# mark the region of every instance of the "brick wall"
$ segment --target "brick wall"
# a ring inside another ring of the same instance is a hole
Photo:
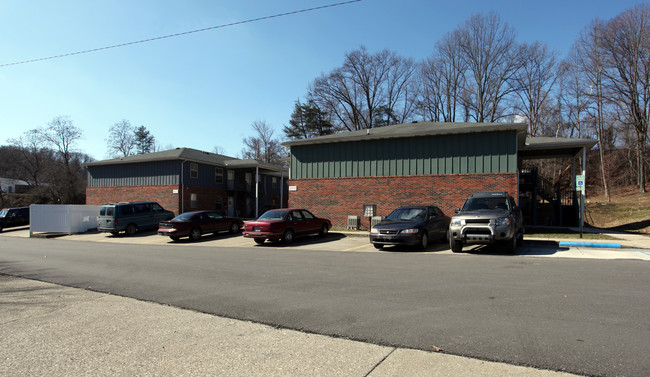
[[[222,209],[225,209],[227,202],[226,190],[222,189],[193,186],[184,186],[185,194],[183,195],[184,207],[181,206],[181,196],[180,191],[177,185],[168,185],[164,186],[131,186],[109,187],[88,187],[86,190],[86,204],[93,205],[100,205],[108,203],[123,202],[146,201],[153,201],[157,202],[164,208],[173,212],[178,215],[183,207],[185,212],[196,210],[215,210],[218,196],[222,197]],[[197,194],[197,208],[191,208],[191,193]],[[172,193],[177,189],[180,193]]]
[[[328,218],[332,221],[333,227],[342,228],[347,227],[347,215],[363,216],[363,204],[377,204],[377,215],[386,216],[396,207],[408,205],[436,205],[449,216],[453,215],[454,209],[460,207],[471,193],[485,191],[507,191],[518,201],[518,181],[516,173],[487,173],[480,174],[431,175],[413,176],[361,177],[306,179],[294,179],[289,181],[289,186],[296,186],[296,191],[289,192],[289,207],[306,207],[316,215]],[[362,218],[362,229],[368,229],[369,222],[368,218]]]
[[[225,211],[227,204],[227,197],[226,190],[222,189],[196,186],[185,186],[184,207],[185,212],[200,210],[216,210]],[[191,194],[196,194],[197,198],[197,207],[193,208],[191,205]],[[218,198],[221,198],[221,208],[217,208]]]
[[[86,204],[93,205],[100,205],[108,203],[142,201],[154,201],[159,203],[162,207],[179,215],[179,194],[174,194],[172,190],[178,190],[178,185],[167,185],[165,186],[131,186],[109,187],[87,187],[86,192]]]

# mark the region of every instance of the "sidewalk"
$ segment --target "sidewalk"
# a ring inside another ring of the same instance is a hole
[[[122,297],[8,276],[0,275],[0,318],[2,337],[0,344],[0,376],[138,375],[183,376],[219,375],[236,376],[539,376],[570,376],[568,374],[459,357],[439,352],[430,352],[381,346],[349,340],[270,327]]]

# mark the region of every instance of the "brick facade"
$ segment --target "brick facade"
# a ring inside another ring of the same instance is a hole
[[[227,195],[225,189],[212,188],[196,186],[185,186],[185,192],[181,199],[180,190],[177,185],[168,185],[164,186],[130,186],[108,187],[88,187],[86,191],[86,203],[90,205],[99,205],[118,202],[151,201],[157,202],[164,208],[173,212],[177,215],[180,214],[182,208],[186,212],[198,210],[221,210],[225,215],[227,207]],[[191,194],[196,194],[197,199],[195,208],[192,205]],[[181,200],[184,202],[184,206],[181,205]],[[178,189],[178,193],[173,192]]]
[[[452,216],[455,208],[460,207],[471,193],[486,191],[508,191],[518,202],[518,173],[485,173],[483,174],[466,174],[366,177],[326,178],[308,179],[293,179],[289,181],[289,186],[295,186],[296,190],[289,193],[289,207],[306,207],[316,215],[329,218],[335,228],[345,228],[347,224],[347,215],[363,216],[363,204],[377,204],[377,215],[386,216],[396,207],[408,205],[437,205],[445,214]],[[369,219],[362,217],[361,222],[362,229],[369,229]]]
[[[108,187],[87,187],[86,192],[86,204],[93,205],[100,205],[108,203],[141,201],[154,201],[159,203],[162,207],[179,215],[179,194],[172,192],[179,189],[177,185],[167,185],[165,186],[130,186]]]

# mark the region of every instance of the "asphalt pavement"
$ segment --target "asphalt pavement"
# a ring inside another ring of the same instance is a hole
[[[291,376],[301,375],[334,376],[556,376],[569,374],[449,355],[432,344],[429,352],[418,350],[390,347],[327,336],[290,330],[226,318],[135,299],[4,275],[0,275],[0,320],[2,331],[0,343],[0,375],[13,376],[130,375],[170,375]],[[597,258],[599,252],[624,258],[650,259],[650,241],[644,236],[618,234],[619,241],[622,247],[614,249],[582,246],[559,248],[559,240],[530,240],[523,256],[562,257],[570,253]],[[168,243],[158,236],[130,238],[90,234],[64,236],[68,239],[89,239],[97,235],[98,242]],[[336,251],[355,252],[374,252],[359,241],[348,243],[351,237],[341,237]],[[24,230],[1,233],[0,237],[25,237]],[[242,242],[241,238],[227,238],[224,242]],[[203,243],[187,245],[199,246],[210,244],[210,239]]]

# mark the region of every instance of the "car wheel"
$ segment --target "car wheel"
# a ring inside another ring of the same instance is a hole
[[[125,229],[126,234],[129,236],[131,236],[137,233],[137,226],[134,224],[128,224]]]
[[[420,245],[418,245],[422,250],[426,249],[429,244],[429,237],[428,237],[426,232],[424,232],[423,234],[422,232],[422,237],[420,237]]]
[[[506,245],[506,250],[508,254],[510,254],[514,255],[516,252],[516,250],[518,242],[518,237],[514,236],[509,240],[507,240],[505,241]]]
[[[235,234],[239,232],[240,231],[240,227],[238,223],[232,223],[230,228],[230,232],[233,234]]]
[[[263,238],[254,238],[254,241],[258,244],[263,244],[265,241],[265,239]]]
[[[193,241],[197,241],[201,238],[202,234],[200,229],[198,228],[193,228],[190,232],[190,239]]]
[[[384,248],[384,245],[378,244],[373,244],[373,245],[376,249],[381,250]]]
[[[282,238],[283,242],[287,244],[291,244],[293,242],[294,238],[294,234],[293,230],[290,229],[286,229],[284,233]]]
[[[524,236],[523,231],[519,236],[518,238],[517,236],[517,246],[522,246],[523,244],[523,240]]]
[[[322,237],[326,237],[328,234],[329,228],[327,224],[323,224],[319,233],[320,236]]]
[[[451,250],[455,253],[463,251],[462,250],[463,246],[463,242],[459,240],[455,240],[451,238],[450,237],[450,242],[449,240]]]

